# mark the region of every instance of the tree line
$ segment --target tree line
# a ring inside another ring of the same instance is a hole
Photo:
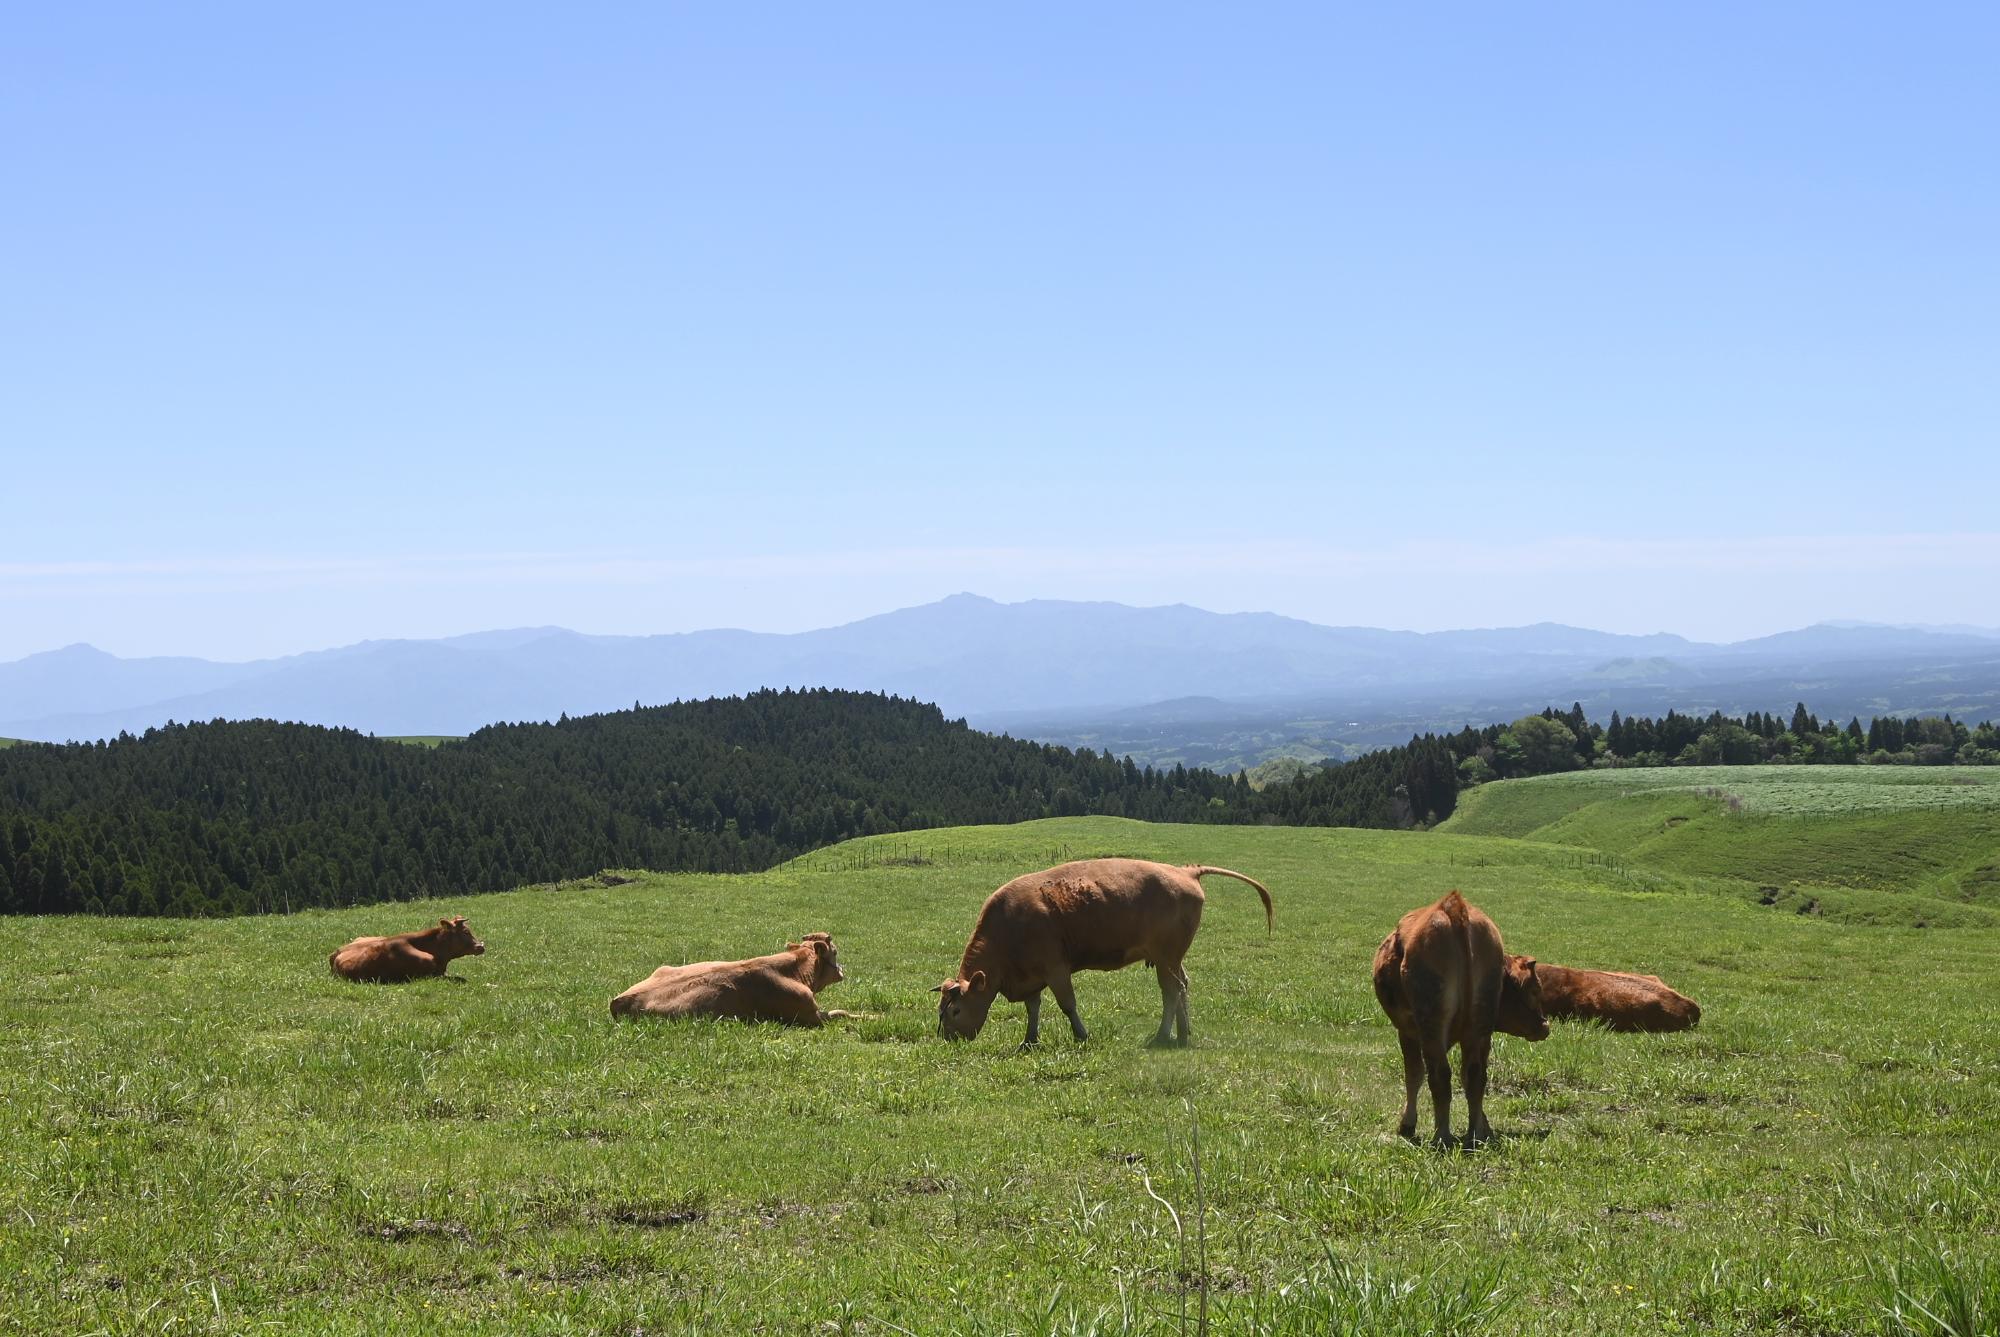
[[[1470,782],[1593,766],[1742,765],[1765,764],[2000,765],[2000,726],[1990,721],[1971,727],[1950,717],[1873,717],[1865,727],[1856,716],[1843,724],[1835,718],[1821,719],[1800,702],[1789,717],[1755,710],[1735,718],[1717,711],[1701,717],[1669,711],[1661,719],[1613,714],[1603,727],[1588,720],[1579,704],[1564,713],[1551,709],[1506,725],[1465,731],[1451,738],[1462,778]]]
[[[414,899],[567,879],[614,867],[713,872],[750,872],[845,838],[926,828],[1098,813],[1158,821],[1409,828],[1448,818],[1461,789],[1487,781],[1590,767],[1692,764],[2000,764],[2000,729],[1939,718],[1822,721],[1800,704],[1788,720],[1772,714],[1587,718],[1580,705],[1450,734],[1431,734],[1253,791],[1246,775],[1138,765],[1131,759],[980,733],[918,701],[851,691],[788,689],[541,723],[496,725],[435,748],[415,747],[342,729],[258,721],[175,724],[99,743],[23,744],[0,751],[0,912],[202,916]]]
[[[1481,783],[1592,767],[1779,764],[2000,765],[2000,725],[1986,721],[1972,728],[1949,717],[1875,717],[1865,728],[1857,718],[1821,720],[1800,703],[1789,717],[1753,711],[1741,717],[1684,715],[1672,710],[1659,719],[1613,714],[1607,726],[1590,721],[1579,703],[1562,712],[1553,707],[1508,723],[1415,737],[1407,744],[1375,751],[1342,765],[1330,765],[1266,787],[1234,820],[1273,821],[1285,824],[1399,828],[1433,824],[1452,815],[1460,791]]]
[[[1140,768],[1129,760],[980,733],[925,704],[872,693],[779,690],[543,723],[497,725],[429,749],[335,728],[258,721],[176,724],[95,744],[23,744],[0,751],[0,912],[199,916],[335,906],[487,890],[584,875],[608,867],[718,872],[759,870],[815,847],[861,835],[1059,815],[1110,814],[1160,821],[1209,821],[1253,796],[1246,780],[1202,770]]]
[[[1864,727],[1858,718],[1822,720],[1800,702],[1789,717],[1754,710],[1736,718],[1716,711],[1704,716],[1669,711],[1662,717],[1622,716],[1614,710],[1607,725],[1589,720],[1579,702],[1565,712],[1552,707],[1509,723],[1466,728],[1450,735],[1421,735],[1406,745],[1370,754],[1347,766],[1304,776],[1279,792],[1265,791],[1271,807],[1299,823],[1382,826],[1429,824],[1450,816],[1460,790],[1485,782],[1589,768],[1781,764],[1826,765],[2000,765],[2000,724],[1989,721],[1971,727],[1950,717],[1875,717]],[[1369,765],[1371,782],[1338,772]]]

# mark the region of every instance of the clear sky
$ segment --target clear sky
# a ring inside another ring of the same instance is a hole
[[[84,639],[114,652],[249,657],[349,642],[552,622],[599,633],[818,626],[953,593],[1170,602],[1416,629],[1542,621],[1730,639],[1826,619],[2000,622],[2000,10],[1990,5],[1061,6],[509,6],[36,5],[11,15],[0,72],[0,659]]]

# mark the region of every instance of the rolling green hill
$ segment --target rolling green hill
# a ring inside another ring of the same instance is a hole
[[[384,1332],[1166,1333],[1193,1329],[1205,1294],[1215,1333],[1934,1333],[1912,1306],[2000,1301],[2000,1060],[1990,1038],[1995,938],[1780,914],[1729,893],[1737,884],[1541,841],[1411,832],[1159,825],[1081,818],[879,836],[818,851],[761,874],[646,875],[420,903],[211,921],[18,918],[0,921],[0,1103],[10,1123],[0,1191],[0,1331]],[[1399,913],[1454,885],[1492,913],[1513,949],[1572,964],[1655,970],[1702,1002],[1705,1019],[1690,1035],[1642,1038],[1567,1027],[1541,1045],[1499,1040],[1489,1107],[1503,1140],[1475,1156],[1440,1155],[1392,1137],[1401,1094],[1397,1045],[1368,985],[1371,952]],[[1195,1049],[1145,1051],[1159,996],[1142,969],[1078,978],[1091,1040],[1017,1055],[1021,1009],[1005,1005],[969,1047],[934,1039],[931,986],[952,969],[982,897],[1015,872],[1101,852],[1220,863],[1266,880],[1278,907],[1270,937],[1251,889],[1216,879],[1190,965]],[[849,977],[825,1002],[879,1015],[817,1032],[706,1024],[612,1024],[606,1000],[662,961],[756,954],[815,928],[834,933]],[[491,949],[442,980],[400,988],[344,985],[326,972],[325,953],[355,934],[413,927],[445,912],[467,914]]]
[[[2000,767],[1787,768],[1766,766],[1639,769],[1582,772],[1492,783],[1465,792],[1453,817],[1437,829],[1445,834],[1501,836],[1600,851],[1627,865],[1732,880],[1765,902],[1818,913],[1939,925],[2000,919]]]

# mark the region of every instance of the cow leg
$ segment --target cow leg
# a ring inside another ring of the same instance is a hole
[[[410,974],[428,977],[436,977],[445,975],[448,963],[427,952],[414,947],[406,947],[406,959],[409,963]]]
[[[1422,1041],[1422,1053],[1432,1099],[1434,1118],[1434,1140],[1440,1147],[1452,1145],[1450,1128],[1451,1078],[1447,1046],[1442,1036],[1429,1036]]]
[[[1177,1017],[1185,1006],[1185,989],[1184,978],[1178,967],[1161,963],[1155,968],[1162,999],[1162,1014],[1157,1033],[1148,1043],[1150,1047],[1169,1047],[1175,1043],[1173,1027]]]
[[[1191,986],[1189,977],[1184,965],[1177,967],[1180,987],[1180,993],[1176,1013],[1176,1029],[1178,1041],[1184,1048],[1191,1042],[1190,999]]]
[[[790,1025],[812,1028],[822,1026],[824,1019],[815,995],[808,986],[794,980],[786,980],[773,992],[760,985],[741,1000],[749,1017],[759,1020],[774,1020]]]
[[[1037,991],[1024,1000],[1027,1023],[1026,1034],[1021,1047],[1025,1049],[1039,1044],[1039,1026],[1042,997],[1041,990]]]
[[[1424,1083],[1426,1069],[1422,1046],[1414,1037],[1399,1031],[1406,1093],[1405,1103],[1399,1120],[1398,1133],[1405,1140],[1416,1141],[1417,1094]]]
[[[1049,988],[1069,1022],[1074,1040],[1081,1042],[1088,1040],[1088,1034],[1079,1016],[1071,976],[1061,975],[1050,979]]]
[[[1461,1082],[1464,1088],[1469,1120],[1466,1144],[1470,1149],[1489,1139],[1493,1133],[1484,1113],[1483,1102],[1486,1089],[1491,1036],[1475,1038],[1468,1037],[1461,1042]]]

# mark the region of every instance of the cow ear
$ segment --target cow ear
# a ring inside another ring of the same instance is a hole
[[[1524,973],[1531,977],[1535,974],[1535,970],[1537,963],[1536,959],[1530,956],[1519,957],[1521,967]]]
[[[440,926],[448,928],[452,927],[452,919],[448,918],[441,918],[439,922]]]
[[[983,991],[986,986],[986,973],[982,970],[975,972],[965,981],[968,991]]]

